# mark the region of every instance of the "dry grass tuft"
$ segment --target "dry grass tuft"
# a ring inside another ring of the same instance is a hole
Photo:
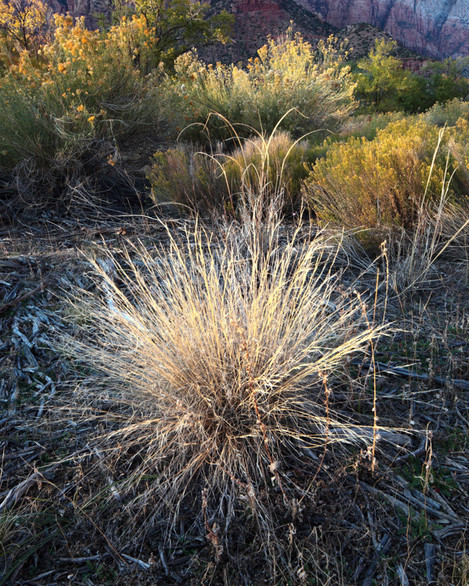
[[[233,125],[220,114],[212,114],[207,120],[206,125],[213,117],[218,119],[232,130],[231,152],[227,152],[227,145],[220,143],[211,146],[211,154],[196,150],[192,144],[181,144],[176,148],[155,153],[147,175],[151,188],[151,198],[156,205],[166,201],[171,201],[196,213],[204,211],[215,217],[237,214],[247,201],[262,199],[266,206],[282,197],[282,205],[286,212],[299,213],[306,203],[301,193],[302,180],[309,174],[306,166],[312,156],[306,140],[293,140],[287,132],[279,130],[281,123],[289,115],[290,110],[279,121],[277,126],[269,136],[248,128],[252,135],[250,139],[242,139],[237,131],[248,129],[247,125]]]
[[[281,244],[274,226],[270,228],[271,239],[251,238],[247,255],[244,236],[231,227],[220,244],[198,226],[181,241],[170,235],[170,250],[150,252],[142,246],[126,248],[119,259],[104,251],[104,256],[92,261],[99,289],[74,300],[75,309],[82,318],[79,337],[67,342],[77,357],[98,373],[96,391],[105,418],[116,426],[106,437],[111,455],[125,462],[126,476],[121,487],[139,495],[140,502],[151,508],[151,518],[164,524],[167,537],[182,510],[190,509],[204,526],[211,543],[222,547],[222,537],[236,511],[250,509],[263,536],[261,547],[272,564],[282,556],[268,554],[276,542],[273,511],[276,506],[288,511],[297,495],[287,472],[296,462],[313,477],[319,463],[305,460],[304,448],[322,448],[332,443],[360,442],[357,430],[338,420],[328,408],[328,385],[347,356],[364,348],[378,331],[368,324],[361,301],[340,290],[338,276],[333,275],[334,257],[330,244],[319,236],[303,245],[295,234]]]

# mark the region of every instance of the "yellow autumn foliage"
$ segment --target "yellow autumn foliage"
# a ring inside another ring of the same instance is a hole
[[[42,32],[44,28],[47,11],[47,6],[40,0],[0,0],[0,33],[3,33],[3,37],[4,43],[2,49],[9,51],[14,49],[19,50],[29,50],[38,47],[43,38]]]
[[[447,130],[437,151],[439,140],[439,129],[426,123],[423,119],[406,118],[392,123],[379,132],[373,141],[354,137],[345,142],[336,142],[330,145],[325,157],[317,161],[313,167],[305,187],[305,191],[321,221],[334,223],[347,228],[393,229],[397,227],[412,228],[420,206],[438,200],[443,185],[456,167],[454,158],[449,151],[450,138],[455,135],[454,130]]]
[[[21,52],[0,82],[0,100],[2,107],[0,114],[0,163],[9,166],[30,158],[46,160],[70,148],[81,147],[96,139],[116,141],[128,136],[144,125],[158,123],[158,102],[153,93],[156,87],[152,77],[143,77],[134,65],[134,57],[128,46],[132,36],[142,34],[143,23],[137,18],[113,27],[107,32],[86,29],[84,19],[74,20],[70,15],[55,15],[52,39],[42,45],[37,55],[25,50]]]

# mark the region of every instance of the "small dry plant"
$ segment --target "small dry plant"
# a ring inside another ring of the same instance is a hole
[[[293,111],[289,110],[283,115],[270,135],[263,134],[244,124],[233,125],[220,114],[212,113],[204,125],[199,125],[207,131],[211,119],[217,118],[231,130],[230,149],[227,143],[211,144],[211,152],[198,151],[193,145],[182,143],[176,148],[154,154],[147,176],[151,186],[151,198],[156,205],[169,200],[198,213],[204,211],[214,216],[227,215],[233,216],[240,212],[247,199],[262,199],[266,206],[282,197],[284,211],[299,213],[305,202],[301,194],[302,181],[308,174],[307,167],[311,154],[307,141],[300,139],[295,140],[286,132],[279,129],[282,123]],[[248,132],[253,136],[245,140],[240,136],[239,131]]]
[[[280,240],[274,219],[270,221],[270,238],[250,238],[249,255],[239,229],[230,228],[218,242],[197,226],[180,241],[169,234],[169,249],[150,251],[142,246],[128,246],[118,258],[105,251],[92,261],[98,289],[75,297],[74,310],[81,318],[78,335],[67,343],[76,358],[99,374],[84,392],[96,397],[96,413],[112,426],[105,436],[109,457],[118,459],[122,491],[128,490],[151,512],[152,522],[161,523],[167,538],[182,512],[191,511],[220,553],[230,521],[242,510],[254,516],[259,548],[271,565],[276,565],[275,511],[280,507],[285,513],[298,495],[287,473],[295,463],[315,475],[318,463],[305,457],[305,451],[336,443],[361,441],[356,429],[333,415],[329,407],[327,387],[346,358],[366,347],[378,331],[367,324],[362,301],[341,291],[334,269],[334,253],[321,236],[300,244],[296,235]]]
[[[436,158],[440,149],[444,133],[443,128],[439,133],[438,141],[430,168],[426,188],[423,196],[418,207],[415,228],[411,235],[402,230],[400,238],[394,238],[394,244],[391,248],[391,286],[398,293],[404,293],[429,280],[433,276],[435,263],[442,254],[457,251],[458,260],[467,264],[468,259],[467,250],[467,245],[469,222],[467,218],[467,203],[464,198],[461,204],[451,202],[450,191],[450,186],[456,170],[449,174],[449,154],[447,158],[446,167],[441,182],[441,192],[438,202],[428,201],[427,194],[429,185],[432,178]]]

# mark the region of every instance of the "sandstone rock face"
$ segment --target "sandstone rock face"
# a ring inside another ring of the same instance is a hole
[[[284,36],[291,22],[294,21],[294,30],[301,33],[303,37],[314,45],[321,39],[326,38],[337,31],[334,27],[324,22],[322,18],[312,14],[294,0],[209,0],[213,10],[217,11],[224,9],[236,15],[231,44],[223,46],[218,45],[200,50],[199,54],[205,61],[213,61],[232,62],[245,61],[256,54],[258,49],[267,42],[268,37],[277,38]]]
[[[304,7],[314,13],[320,14],[326,22],[339,28],[352,24],[365,22],[373,25],[387,32],[402,45],[418,53],[428,55],[435,58],[469,56],[469,0],[296,0]]]
[[[109,14],[109,3],[105,0],[42,0],[52,8],[54,12],[63,13],[69,12],[72,16],[77,17],[84,16],[88,24],[92,26],[96,25],[96,17],[101,14],[105,15]]]

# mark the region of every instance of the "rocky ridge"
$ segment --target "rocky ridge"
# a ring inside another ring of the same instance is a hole
[[[418,53],[436,58],[469,56],[469,0],[297,0],[301,5],[330,24],[340,29],[348,25],[362,23],[369,23],[388,33],[405,47]]]

